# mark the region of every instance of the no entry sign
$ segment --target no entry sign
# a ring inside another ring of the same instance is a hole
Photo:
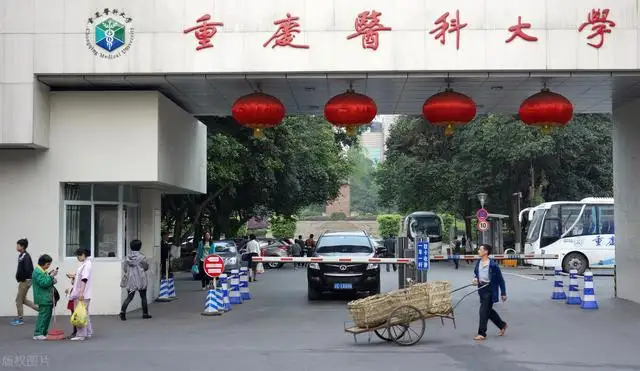
[[[215,278],[223,274],[224,270],[224,262],[222,258],[217,255],[213,254],[207,256],[204,261],[203,267],[206,275],[212,278]]]

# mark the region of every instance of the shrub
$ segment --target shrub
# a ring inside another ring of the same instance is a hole
[[[295,217],[291,216],[285,216],[273,215],[270,219],[270,228],[271,232],[274,237],[283,238],[293,238],[295,234],[297,225],[297,221]]]
[[[400,232],[400,225],[402,220],[402,216],[397,214],[389,214],[385,215],[379,215],[376,220],[378,224],[378,229],[381,237],[386,238],[390,236],[398,236]]]
[[[343,212],[335,212],[330,215],[330,220],[346,220],[347,218],[346,214]]]

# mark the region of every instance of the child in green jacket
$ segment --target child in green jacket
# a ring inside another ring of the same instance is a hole
[[[51,267],[52,259],[49,255],[45,254],[38,258],[38,264],[35,268],[32,275],[32,280],[34,301],[39,307],[37,320],[33,340],[46,340],[46,337],[52,316],[54,302],[53,287],[56,282],[57,269],[48,274],[47,270]]]

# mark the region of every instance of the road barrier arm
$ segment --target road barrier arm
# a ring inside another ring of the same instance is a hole
[[[349,263],[372,264],[414,264],[416,259],[410,258],[352,258],[330,257],[253,257],[251,261],[267,263],[269,262],[288,263]],[[500,255],[492,255],[491,258],[495,260],[517,259],[544,260],[558,259],[559,255],[549,254],[540,255],[530,254],[502,254]],[[455,259],[466,260],[475,260],[480,258],[476,255],[435,255],[430,258],[431,261],[442,261]]]

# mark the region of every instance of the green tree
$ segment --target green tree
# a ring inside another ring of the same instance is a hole
[[[387,238],[391,236],[398,236],[400,232],[400,225],[402,221],[402,216],[397,214],[389,214],[387,215],[379,215],[376,220],[378,225],[378,229],[380,234],[383,238]]]
[[[297,223],[297,219],[292,216],[272,215],[269,220],[270,222],[270,228],[271,232],[274,237],[283,238],[293,238],[296,230]]]
[[[352,170],[350,178],[350,189],[351,203],[350,207],[352,211],[362,214],[377,214],[378,210],[378,196],[379,188],[377,184],[375,176],[376,168],[376,164],[367,156],[362,147],[358,146],[354,146],[348,150],[348,157],[352,166]]]

